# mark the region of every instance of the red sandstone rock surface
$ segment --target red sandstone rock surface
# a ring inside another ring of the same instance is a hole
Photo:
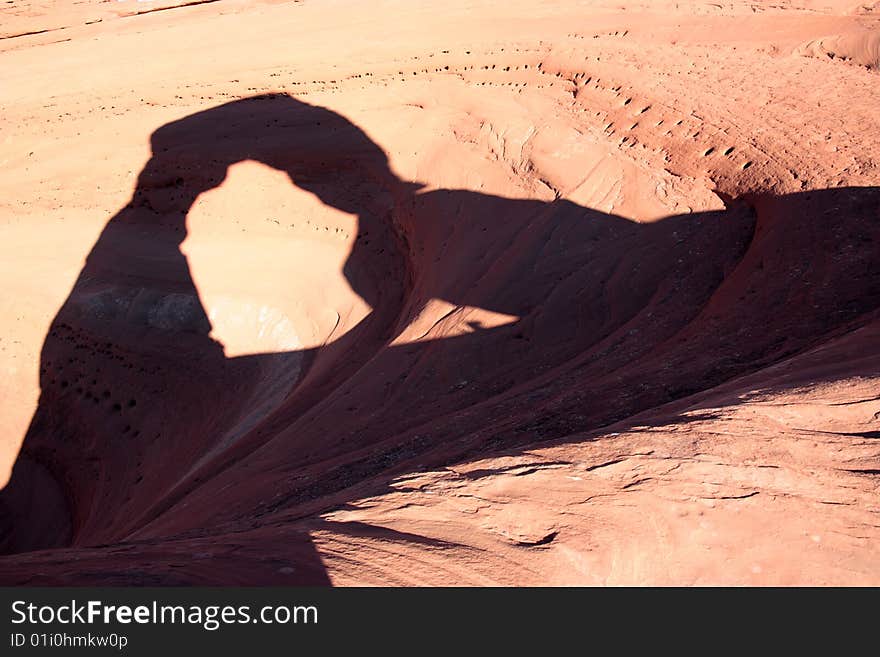
[[[876,68],[880,15],[871,3],[731,3],[425,2],[208,2],[28,3],[15,0],[1,8],[0,241],[0,581],[4,584],[288,584],[473,585],[712,584],[880,584],[880,382],[880,81]]]

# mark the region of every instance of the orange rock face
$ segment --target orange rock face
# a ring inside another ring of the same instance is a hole
[[[870,5],[645,3],[638,5],[512,2],[339,3],[147,2],[36,4],[14,1],[1,10],[0,243],[0,584],[699,585],[880,584],[878,478],[880,460],[880,85],[876,84],[878,13]]]

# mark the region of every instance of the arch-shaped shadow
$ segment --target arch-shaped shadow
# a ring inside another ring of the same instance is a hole
[[[875,188],[837,190],[735,201],[724,211],[683,215],[644,225],[560,200],[548,203],[501,198],[462,190],[421,191],[393,174],[385,153],[362,130],[340,115],[281,94],[238,100],[162,126],[151,136],[152,156],[140,175],[131,201],[108,222],[46,337],[41,356],[41,397],[8,486],[0,493],[4,581],[28,581],[34,550],[138,544],[126,558],[141,565],[127,576],[106,572],[56,581],[100,583],[269,583],[281,562],[294,562],[290,583],[330,583],[306,531],[273,542],[260,533],[270,518],[296,518],[351,499],[359,481],[417,466],[438,466],[482,449],[511,450],[617,420],[774,362],[880,306],[876,248],[880,195]],[[199,194],[219,186],[232,163],[254,159],[289,175],[291,182],[332,207],[357,216],[357,239],[344,268],[348,283],[374,310],[362,323],[324,348],[228,359],[210,335],[211,324],[180,246],[186,234],[186,216]],[[170,571],[160,555],[162,540],[203,542],[230,529],[260,537],[246,557],[269,568],[243,566],[230,555],[227,570]],[[395,342],[430,299],[517,316],[518,321],[453,337]],[[783,322],[765,322],[767,312],[783,313]],[[799,262],[818,253],[825,262]]]

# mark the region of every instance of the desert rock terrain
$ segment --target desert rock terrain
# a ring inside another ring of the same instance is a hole
[[[770,2],[388,0],[7,2],[0,14],[0,583],[119,585],[879,585],[880,562],[880,4],[838,0]]]

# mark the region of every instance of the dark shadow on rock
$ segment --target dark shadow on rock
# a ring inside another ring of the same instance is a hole
[[[267,532],[284,518],[305,518],[377,490],[397,473],[445,465],[486,453],[516,453],[539,442],[563,440],[765,367],[858,324],[860,318],[880,307],[878,188],[848,188],[731,200],[726,210],[682,215],[645,225],[560,200],[547,203],[496,197],[463,190],[423,191],[393,174],[384,151],[345,117],[281,94],[239,100],[170,123],[152,134],[152,157],[140,174],[132,200],[109,221],[46,337],[40,360],[41,398],[0,506],[0,582],[34,582],[32,571],[75,550],[88,559],[110,558],[104,576],[49,575],[38,581],[81,584],[266,583],[283,567],[287,583],[330,583],[308,538],[273,541]],[[292,182],[330,206],[357,216],[357,239],[343,271],[353,289],[374,311],[353,329],[323,348],[229,359],[210,336],[211,324],[179,246],[186,235],[186,216],[199,194],[219,186],[231,164],[252,159],[286,173]],[[517,316],[517,322],[486,328],[472,322],[470,334],[394,343],[430,299]],[[260,540],[229,550],[223,568],[205,570],[195,557],[179,564],[192,545],[250,533]],[[156,554],[173,551],[174,568]]]

